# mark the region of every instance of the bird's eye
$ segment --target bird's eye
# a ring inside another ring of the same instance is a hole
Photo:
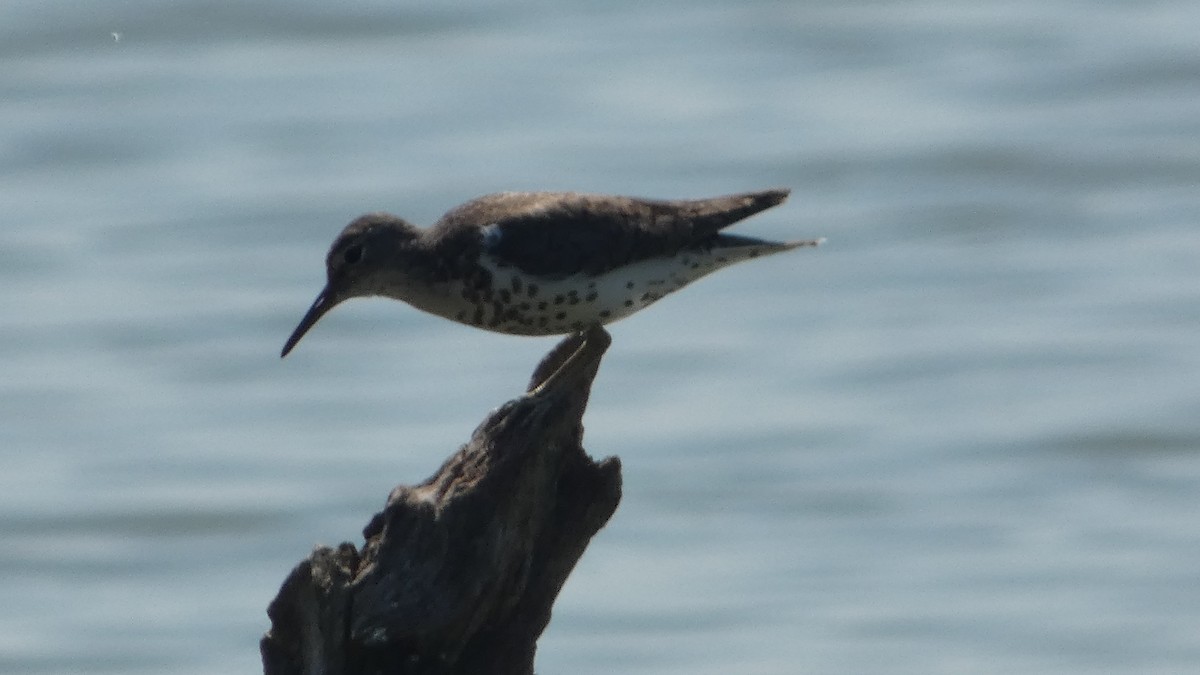
[[[354,245],[345,250],[343,257],[344,262],[348,264],[354,264],[360,261],[363,255],[363,247],[360,245]]]

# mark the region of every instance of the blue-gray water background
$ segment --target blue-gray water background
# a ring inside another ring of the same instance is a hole
[[[266,605],[289,570],[315,544],[353,540],[394,484],[420,482],[467,437],[488,410],[516,394],[552,341],[480,333],[384,300],[355,300],[329,315],[284,362],[277,351],[323,283],[323,256],[332,237],[357,213],[388,209],[424,225],[464,199],[499,189],[562,189],[690,198],[779,185],[794,189],[790,202],[738,226],[738,231],[778,238],[827,236],[828,245],[722,271],[617,326],[586,418],[588,451],[624,459],[625,500],[567,584],[539,650],[540,673],[1198,673],[1200,660],[1200,8],[1195,2],[647,2],[588,3],[42,2],[0,8],[0,618],[0,673],[255,673]]]

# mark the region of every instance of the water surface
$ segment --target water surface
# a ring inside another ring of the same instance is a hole
[[[793,199],[738,228],[774,238],[828,237],[828,245],[724,271],[617,325],[586,416],[588,450],[624,459],[625,499],[565,587],[539,651],[539,673],[1192,673],[1200,666],[1200,400],[1197,387],[1200,323],[1200,10],[1191,3],[662,2],[556,3],[72,3],[53,0],[5,8],[0,26],[0,374],[0,670],[13,673],[256,672],[266,606],[286,574],[316,544],[353,540],[394,484],[422,481],[490,409],[516,394],[552,340],[485,335],[383,300],[349,302],[328,317],[281,363],[277,351],[321,286],[324,249],[342,225],[364,210],[391,210],[423,225],[471,196],[500,189],[569,189],[666,197],[697,197],[772,186],[792,187]]]

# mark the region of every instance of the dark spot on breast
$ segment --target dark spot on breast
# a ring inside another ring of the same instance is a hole
[[[570,327],[574,330],[582,330],[585,324],[580,321],[575,321],[570,324]]]
[[[520,293],[522,289],[523,285],[521,279],[517,276],[514,275],[511,280],[512,290],[513,293]]]
[[[565,312],[558,312],[555,316],[556,321],[557,320],[563,320],[567,317]]]
[[[569,297],[568,302],[569,305],[575,305],[579,304],[580,301],[578,297],[579,296],[573,295]]]
[[[585,297],[585,301],[590,302],[594,302],[598,298],[598,294],[595,292],[591,292]]]
[[[611,315],[611,311],[609,310],[603,310],[599,312],[599,317],[603,319],[605,318],[609,318]]]
[[[755,258],[759,257],[761,251],[757,249],[753,249],[749,252],[748,257],[751,258]]]
[[[529,284],[527,288],[527,295],[531,298],[535,297],[538,292],[539,288],[536,284]]]
[[[559,295],[555,296],[554,301],[553,301],[555,305],[560,305],[564,303],[566,298],[562,295]]]
[[[537,322],[539,327],[544,328],[548,323],[550,319],[546,316],[539,317]]]
[[[699,268],[701,264],[697,263],[692,263],[690,266],[690,268],[694,270]]]
[[[455,318],[458,321],[464,321],[466,314],[466,310],[461,310],[456,313]]]
[[[537,308],[541,311],[545,311],[548,307],[549,303],[545,301],[541,301],[543,302],[539,302]]]
[[[531,304],[527,302],[523,302],[518,305],[518,308],[522,311],[529,311],[531,308]]]
[[[625,284],[627,289],[632,289],[635,287],[635,283],[633,281],[629,281]]]
[[[499,294],[500,302],[507,303],[511,302],[512,297],[512,293],[506,289],[502,289]]]
[[[722,256],[723,257],[717,257],[716,260],[717,263],[725,263],[727,262],[727,258]]]
[[[624,302],[624,306],[627,307],[632,307],[634,303],[633,300],[625,300]]]
[[[483,321],[484,313],[484,309],[482,305],[478,305],[472,317],[472,323],[475,325],[481,325]]]

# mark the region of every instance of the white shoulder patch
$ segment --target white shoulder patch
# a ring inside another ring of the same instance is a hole
[[[481,230],[481,242],[484,250],[493,251],[498,246],[502,236],[502,233],[498,224],[493,223],[485,226]]]

